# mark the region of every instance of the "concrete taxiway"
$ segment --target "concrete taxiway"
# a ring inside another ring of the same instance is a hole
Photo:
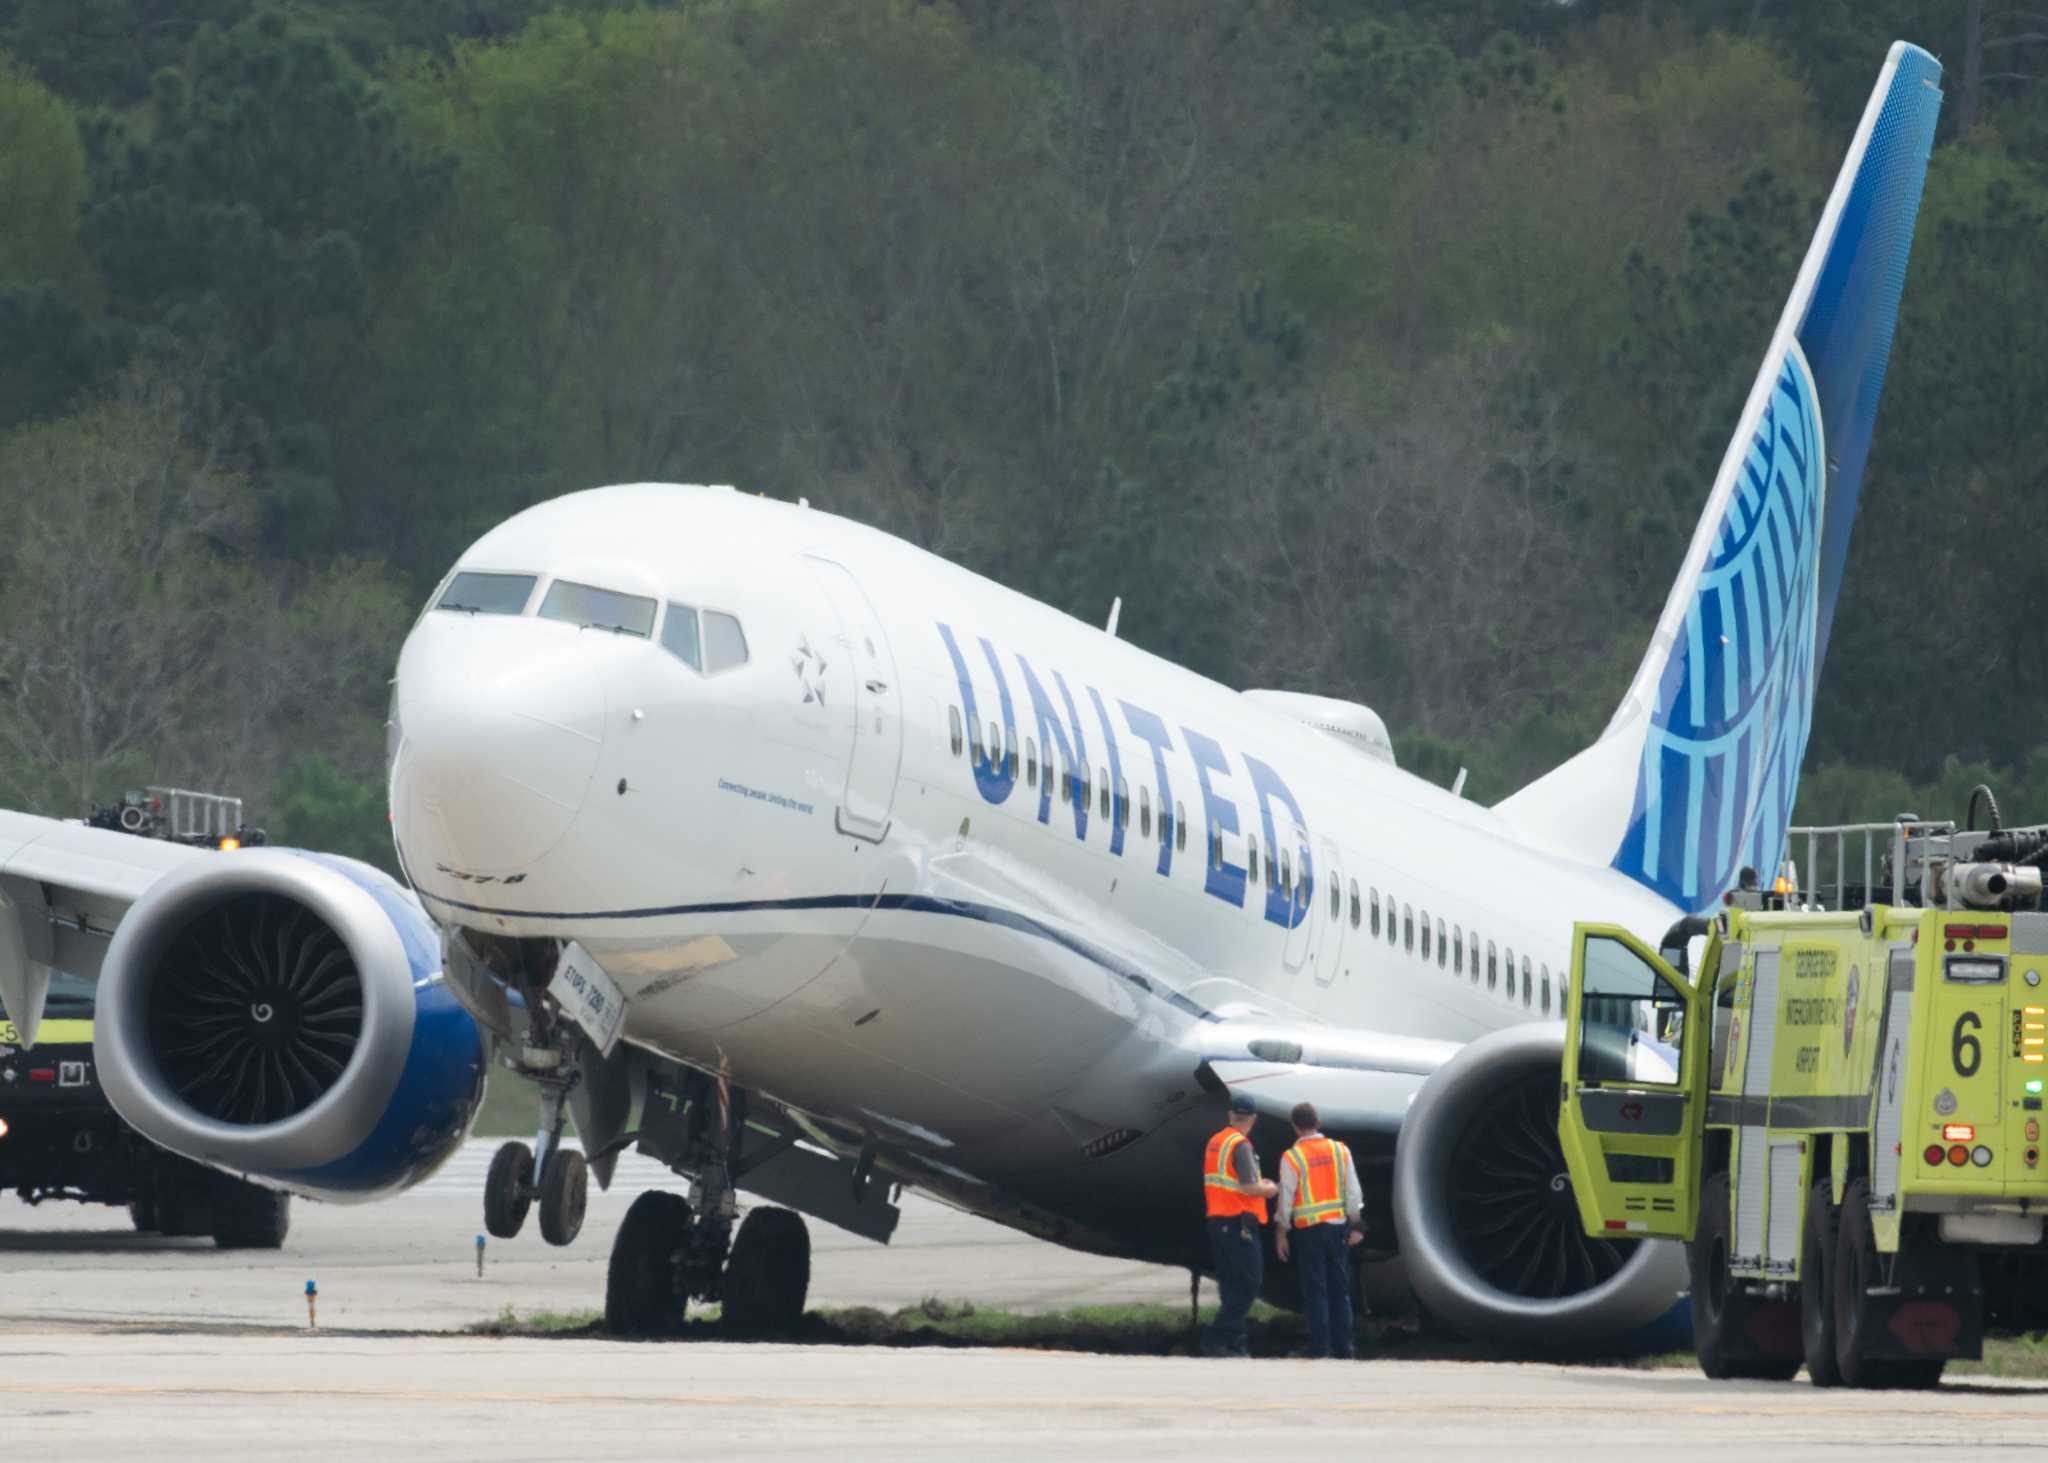
[[[476,1273],[475,1239],[482,1230],[481,1186],[496,1140],[472,1142],[425,1184],[386,1203],[349,1207],[294,1202],[290,1235],[282,1251],[220,1251],[207,1239],[166,1240],[132,1233],[124,1209],[56,1203],[32,1207],[0,1195],[0,1323],[52,1319],[188,1324],[294,1325],[304,1322],[303,1283],[316,1280],[322,1324],[336,1328],[454,1330],[512,1307],[522,1314],[601,1310],[607,1259],[616,1227],[634,1196],[648,1187],[680,1188],[668,1169],[635,1153],[624,1156],[609,1192],[592,1186],[584,1231],[569,1248],[548,1247],[531,1217],[518,1239],[487,1239],[483,1276]],[[814,1221],[812,1305],[896,1308],[934,1296],[1021,1310],[1145,1302],[1186,1305],[1186,1275],[1154,1266],[1073,1253],[906,1192],[898,1232],[886,1248]]]
[[[2048,1435],[2048,1385],[1960,1381],[1920,1395],[1822,1392],[1805,1385],[1709,1383],[1695,1371],[1433,1362],[1216,1361],[1038,1352],[485,1337],[450,1333],[511,1306],[523,1314],[598,1308],[611,1235],[634,1192],[669,1181],[663,1169],[633,1160],[610,1194],[593,1193],[586,1231],[573,1248],[552,1250],[534,1234],[488,1244],[484,1277],[474,1273],[480,1182],[491,1144],[475,1144],[444,1174],[390,1204],[352,1209],[299,1205],[283,1252],[219,1252],[210,1242],[133,1236],[119,1211],[0,1200],[0,1447],[10,1457],[199,1459],[484,1458],[496,1463],[690,1456],[723,1459],[1156,1458],[1334,1449],[1391,1459],[1722,1460],[1732,1455],[2036,1457]],[[1024,1309],[1145,1301],[1185,1305],[1185,1278],[1173,1272],[1069,1253],[909,1195],[897,1242],[885,1250],[815,1225],[814,1303],[900,1307],[931,1295]],[[303,1283],[319,1284],[321,1331],[306,1330]]]

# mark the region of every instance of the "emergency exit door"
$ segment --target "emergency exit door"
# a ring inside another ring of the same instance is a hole
[[[850,666],[854,715],[853,739],[842,798],[836,813],[836,825],[842,833],[878,842],[887,834],[900,763],[902,736],[901,697],[894,660],[880,618],[856,580],[842,564],[815,556],[807,556],[807,563],[831,605],[839,626],[834,646]]]

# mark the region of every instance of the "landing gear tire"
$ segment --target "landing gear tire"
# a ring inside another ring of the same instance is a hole
[[[1712,1379],[1791,1380],[1801,1365],[1796,1326],[1789,1303],[1759,1301],[1744,1291],[1729,1273],[1732,1236],[1729,1176],[1725,1170],[1711,1177],[1703,1188],[1695,1240],[1686,1246],[1692,1287],[1692,1311],[1696,1352],[1703,1373]]]
[[[608,1263],[605,1312],[607,1331],[619,1336],[651,1336],[673,1334],[683,1323],[688,1299],[682,1289],[679,1259],[693,1220],[689,1204],[680,1195],[648,1190],[634,1199],[618,1229]]]
[[[1847,1185],[1842,1206],[1832,1282],[1837,1355],[1841,1378],[1848,1386],[1877,1389],[1924,1389],[1938,1385],[1946,1364],[1944,1357],[1903,1360],[1869,1358],[1874,1325],[1866,1301],[1867,1290],[1880,1281],[1877,1252],[1869,1211],[1868,1182],[1859,1178]]]
[[[290,1195],[236,1180],[224,1179],[217,1185],[213,1198],[213,1237],[217,1247],[224,1249],[279,1249],[288,1235],[290,1222]]]
[[[550,1155],[539,1192],[539,1224],[542,1237],[549,1245],[566,1246],[577,1237],[584,1219],[587,1200],[588,1174],[586,1157],[580,1150],[559,1148]]]
[[[721,1293],[723,1326],[729,1333],[740,1336],[786,1335],[796,1329],[803,1317],[810,1274],[810,1243],[806,1224],[800,1215],[786,1208],[756,1208],[746,1215],[732,1244],[724,1272]]]
[[[154,1198],[146,1198],[133,1201],[127,1206],[132,1225],[138,1233],[152,1233],[158,1229],[157,1207]]]
[[[489,1168],[484,1191],[484,1215],[486,1231],[496,1238],[508,1239],[516,1237],[523,1227],[532,1198],[533,1154],[527,1144],[515,1140],[504,1143],[494,1155]]]
[[[1837,1243],[1831,1179],[1816,1181],[1808,1197],[1799,1274],[1801,1325],[1804,1359],[1810,1382],[1817,1387],[1835,1387],[1842,1383],[1837,1347],[1833,1290]]]

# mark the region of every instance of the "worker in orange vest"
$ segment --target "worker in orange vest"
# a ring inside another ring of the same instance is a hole
[[[1298,1140],[1283,1156],[1276,1216],[1276,1254],[1284,1263],[1295,1252],[1307,1328],[1309,1357],[1351,1357],[1354,1353],[1347,1250],[1362,1241],[1362,1190],[1348,1145],[1321,1135],[1316,1107],[1303,1101],[1289,1114]]]
[[[1262,1230],[1267,1221],[1267,1199],[1279,1192],[1276,1183],[1259,1176],[1256,1155],[1248,1138],[1257,1114],[1250,1098],[1239,1095],[1231,1100],[1228,1124],[1208,1141],[1204,1161],[1204,1187],[1207,1228],[1220,1296],[1218,1311],[1202,1337],[1205,1356],[1249,1356],[1243,1322],[1260,1286],[1263,1273]]]

